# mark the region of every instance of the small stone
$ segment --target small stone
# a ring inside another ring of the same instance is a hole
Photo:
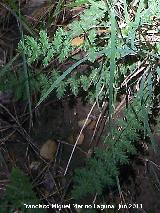
[[[54,159],[57,149],[57,144],[56,142],[52,140],[48,140],[47,142],[43,144],[40,150],[40,155],[44,158],[51,161],[52,160]]]
[[[36,171],[40,165],[40,162],[36,161],[34,161],[30,164],[29,168],[32,170]]]

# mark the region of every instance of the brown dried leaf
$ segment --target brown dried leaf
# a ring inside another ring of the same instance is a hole
[[[84,37],[77,37],[73,39],[72,40],[71,42],[72,46],[79,46],[83,44],[84,42]]]

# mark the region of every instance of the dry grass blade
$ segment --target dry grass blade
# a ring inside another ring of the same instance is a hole
[[[79,140],[84,129],[91,114],[93,110],[97,103],[98,102],[94,102],[94,103],[91,108],[84,123],[83,127],[82,127],[78,137],[77,138],[77,139],[72,150],[71,154],[66,167],[65,169],[64,176],[66,175],[71,161],[75,150]],[[99,94],[103,91],[104,85],[101,89],[101,90],[98,95],[101,95]]]

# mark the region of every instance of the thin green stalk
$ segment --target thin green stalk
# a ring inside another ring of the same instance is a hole
[[[113,111],[113,101],[114,85],[114,75],[116,67],[116,24],[115,13],[113,9],[111,9],[111,42],[110,59],[110,74],[109,91],[109,118],[110,128],[111,126],[111,119]]]
[[[33,119],[32,121],[33,116],[32,111],[32,104],[30,86],[30,82],[27,64],[27,61],[24,53],[22,53],[23,63],[24,75],[26,80],[25,83],[27,97],[28,101],[29,111],[30,117],[29,128],[30,130],[32,125]],[[21,36],[21,40],[24,46],[24,36],[21,22],[19,22],[19,29]],[[19,20],[21,20],[21,16],[20,9],[19,10]]]

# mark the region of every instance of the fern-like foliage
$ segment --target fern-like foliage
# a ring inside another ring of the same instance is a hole
[[[128,164],[130,155],[136,154],[136,149],[134,144],[139,138],[139,133],[143,131],[143,119],[142,115],[141,106],[137,107],[137,99],[129,108],[125,110],[124,114],[124,118],[120,119],[114,123],[114,128],[105,139],[104,142],[107,148],[102,150],[103,149],[97,148],[95,149],[94,156],[87,160],[86,167],[81,169],[77,169],[75,179],[74,178],[75,183],[74,188],[72,192],[74,198],[78,200],[78,199],[86,197],[89,194],[94,194],[96,193],[100,195],[106,187],[111,186],[116,183],[116,178],[119,174],[119,166],[124,164]]]
[[[82,51],[87,57],[87,61],[94,63],[99,56],[103,57],[103,67],[101,63],[95,67],[93,66],[87,74],[80,73],[77,75],[76,73],[67,76],[65,82],[60,83],[59,87],[55,87],[58,98],[62,98],[69,89],[76,96],[81,89],[88,92],[88,97],[91,101],[100,100],[110,93],[110,97],[111,99],[112,88],[119,88],[122,80],[128,74],[134,72],[135,68],[133,65],[129,67],[128,63],[121,63],[122,58],[128,56],[133,55],[136,57],[145,57],[148,53],[153,51],[155,54],[159,53],[160,48],[158,42],[154,45],[155,47],[143,45],[143,48],[139,48],[143,43],[139,34],[139,29],[146,25],[151,23],[150,19],[154,16],[158,16],[159,1],[155,0],[153,4],[149,4],[146,9],[144,0],[140,0],[136,10],[136,14],[134,19],[130,18],[130,15],[127,9],[126,0],[122,6],[124,6],[124,19],[118,22],[112,18],[117,14],[113,11],[109,11],[104,1],[87,1],[86,8],[80,16],[78,21],[76,20],[69,24],[67,30],[61,27],[58,28],[54,35],[49,37],[46,31],[40,29],[39,37],[37,38],[29,36],[26,36],[24,40],[19,43],[19,51],[24,53],[29,65],[37,61],[42,61],[43,66],[46,66],[55,58],[61,62],[72,57],[77,60],[80,56],[72,56],[72,52],[77,48]],[[43,88],[41,94],[41,98],[51,88],[54,82],[52,77],[52,83],[47,84],[43,84]],[[83,38],[81,43],[76,46],[71,42],[77,38]],[[109,8],[116,7],[116,2],[115,0]],[[56,79],[63,73],[57,70],[58,74]],[[91,73],[96,73],[96,75],[91,79]],[[98,95],[102,87],[104,87],[104,89],[98,97]],[[45,82],[49,82],[50,77],[45,76],[49,79]],[[109,72],[111,68],[113,72]],[[93,90],[89,90],[92,86]],[[116,65],[113,66],[113,61]],[[103,33],[98,33],[102,31]]]
[[[97,52],[104,48],[98,45],[97,44],[98,38],[96,33],[97,27],[102,28],[106,27],[106,23],[101,21],[105,16],[107,10],[103,1],[98,1],[97,3],[93,2],[89,3],[86,10],[81,14],[79,22],[75,21],[68,25],[68,30],[59,27],[53,36],[49,38],[46,31],[40,30],[38,38],[29,36],[25,36],[25,40],[20,42],[18,48],[19,52],[23,52],[25,54],[28,64],[30,65],[38,61],[42,61],[43,66],[47,66],[51,61],[52,59],[57,58],[61,62],[73,55],[72,54],[73,50],[76,50],[77,46],[74,46],[72,42],[77,36],[82,37],[82,38],[86,37],[82,43],[77,47],[80,49],[85,52],[88,56],[88,60],[92,62],[96,60],[97,56]],[[62,98],[65,94],[68,88],[76,97],[81,89],[87,91],[94,84],[95,87],[96,78],[100,76],[90,76],[91,72],[86,75],[81,74],[73,77],[72,75],[68,76],[67,83],[66,81],[59,84],[59,87],[56,88],[56,93],[58,98]],[[45,91],[49,90],[48,84],[51,87],[54,82],[53,80],[51,85],[46,83],[49,82],[50,77],[44,76],[39,78],[44,78],[47,80],[45,84],[42,85],[41,96],[43,97]],[[93,94],[98,90],[94,89]],[[95,74],[95,70],[93,67],[93,71]],[[61,74],[58,70],[57,72]],[[92,101],[93,95],[91,99]],[[93,77],[93,79],[90,78]]]
[[[55,58],[62,62],[72,57],[76,60],[79,60],[79,56],[74,56],[72,54],[77,48],[83,52],[84,56],[87,56],[87,61],[94,63],[99,56],[103,58],[105,66],[102,67],[101,63],[96,64],[96,68],[93,63],[93,65],[89,70],[87,74],[80,73],[79,75],[74,74],[74,78],[72,81],[73,76],[72,74],[68,75],[66,81],[55,88],[58,98],[63,98],[67,91],[71,91],[74,95],[78,95],[79,91],[82,89],[88,92],[88,98],[92,101],[96,99],[101,99],[108,94],[113,92],[111,88],[119,88],[121,82],[126,75],[134,72],[135,68],[133,65],[129,67],[128,63],[121,63],[123,57],[132,55],[143,58],[150,54],[153,58],[157,55],[159,55],[160,50],[160,46],[158,42],[153,45],[148,46],[145,40],[145,33],[140,33],[144,26],[152,24],[152,17],[158,17],[160,14],[159,12],[160,4],[158,0],[149,0],[146,8],[146,0],[140,0],[137,4],[135,10],[136,13],[133,19],[128,10],[131,5],[127,5],[127,1],[121,2],[122,15],[116,10],[111,13],[110,9],[116,8],[117,0],[113,1],[111,5],[110,4],[100,0],[82,1],[77,0],[75,4],[85,3],[85,9],[81,14],[78,21],[76,19],[66,27],[68,28],[58,27],[54,35],[49,36],[45,30],[40,30],[39,37],[25,36],[24,40],[19,43],[18,49],[20,53],[24,53],[28,63],[30,65],[36,62],[40,62],[45,67]],[[38,83],[43,90],[39,90],[39,87],[33,89],[33,91],[37,89],[41,92],[41,97],[50,89],[54,83],[53,78],[50,82],[50,76],[43,76],[42,78],[47,78],[46,84],[41,85],[42,80],[40,82],[36,80],[36,86]],[[77,38],[82,38],[82,42],[76,46],[72,41]],[[96,77],[91,80],[90,75],[92,71],[97,71]],[[104,89],[98,97],[99,92],[103,85]],[[114,65],[116,62],[116,68],[111,61],[113,58],[114,53]],[[61,75],[56,75],[60,77],[63,73],[58,70],[56,71]],[[113,28],[113,19],[114,15],[116,19]],[[110,72],[112,66],[114,73]],[[13,91],[17,89],[12,87]],[[93,90],[89,90],[92,86]],[[5,81],[4,80],[2,84],[3,86]],[[21,90],[24,91],[23,87]]]
[[[99,77],[98,73],[99,71],[98,69],[94,69],[88,76],[88,74],[84,74],[80,75],[80,77],[77,75],[73,76],[69,76],[69,77],[62,81],[56,86],[56,90],[55,90],[57,98],[60,99],[62,98],[70,91],[73,95],[78,96],[79,92],[82,90],[84,90],[86,92],[88,92],[88,94],[86,98],[92,103],[94,100],[95,102],[95,88],[93,91],[93,98],[90,97],[89,89],[92,87],[95,87],[98,81],[99,81],[98,77]],[[60,76],[60,71],[55,70],[49,75],[43,74],[41,73],[37,79],[37,83],[39,86],[40,91],[42,97],[51,86]],[[99,84],[101,87],[102,85],[102,80],[104,81],[105,76],[104,75],[103,80],[101,77]],[[97,88],[97,92],[101,89],[97,84],[96,90]]]
[[[111,130],[103,141],[106,147],[103,150],[99,148],[95,148],[94,156],[87,160],[85,168],[77,169],[76,172],[74,181],[75,181],[74,187],[72,193],[73,197],[78,200],[85,197],[90,194],[97,194],[101,195],[106,187],[111,186],[116,183],[116,178],[119,174],[119,166],[130,162],[130,156],[136,154],[136,144],[139,140],[143,134],[150,138],[154,149],[155,145],[152,135],[147,115],[151,113],[151,110],[153,106],[152,102],[152,96],[150,96],[151,89],[150,86],[152,82],[150,80],[149,83],[145,80],[144,85],[141,82],[141,87],[139,91],[133,99],[127,108],[123,112],[124,116],[121,118],[111,123],[113,128]]]
[[[86,8],[80,16],[78,21],[76,20],[69,24],[67,28],[58,27],[54,35],[49,37],[46,31],[40,30],[38,37],[26,36],[24,40],[20,42],[18,50],[24,53],[29,66],[36,62],[41,62],[44,67],[48,66],[53,59],[57,59],[61,62],[63,62],[71,57],[75,60],[79,60],[79,55],[72,55],[73,51],[77,49],[82,51],[86,61],[91,65],[89,71],[84,73],[76,73],[76,66],[72,65],[74,73],[69,72],[62,73],[62,71],[54,69],[48,74],[41,73],[37,79],[41,96],[46,98],[49,93],[54,89],[58,98],[63,98],[68,91],[77,96],[81,90],[88,92],[88,98],[91,102],[95,101],[103,100],[104,97],[109,99],[110,113],[113,113],[114,105],[114,101],[118,92],[124,91],[127,87],[140,86],[140,90],[132,96],[137,96],[124,112],[124,119],[115,122],[114,126],[112,126],[112,130],[104,140],[107,149],[102,150],[96,147],[94,157],[87,161],[86,167],[76,172],[75,183],[73,193],[74,197],[78,199],[85,196],[89,193],[93,194],[96,193],[101,194],[105,187],[113,185],[119,173],[119,166],[129,162],[129,156],[136,153],[134,142],[138,140],[139,136],[139,132],[143,132],[145,136],[149,136],[153,145],[152,134],[149,122],[149,116],[151,105],[153,90],[153,79],[160,74],[159,66],[156,71],[150,67],[159,59],[160,49],[159,43],[148,44],[148,36],[147,31],[152,22],[152,17],[160,17],[160,4],[158,0],[147,0],[148,4],[146,8],[146,1],[140,0],[136,5],[134,18],[132,18],[133,14],[129,14],[126,2],[121,2],[124,18],[120,16],[119,11],[115,9],[117,1],[113,1],[111,5],[107,5],[109,1],[102,1],[87,0],[79,2],[86,2]],[[72,41],[77,38],[81,38],[82,42],[76,46]],[[133,56],[136,62],[128,63],[128,58]],[[142,63],[146,61],[146,67],[139,67],[139,64],[145,65]],[[140,76],[139,85],[134,80]],[[59,84],[51,88],[59,78]],[[60,77],[66,73],[65,79]],[[125,85],[124,83],[125,79],[129,79]],[[136,89],[132,89],[134,93]]]
[[[26,36],[24,40],[19,43],[19,47],[18,47],[20,52],[24,51],[25,54],[28,62],[28,64],[32,64],[34,62],[38,59],[42,59],[42,62],[44,66],[47,66],[50,61],[55,57],[59,57],[59,60],[62,61],[67,57],[68,57],[70,53],[73,49],[71,43],[71,39],[68,33],[66,32],[61,28],[59,28],[56,32],[56,33],[52,41],[50,41],[47,35],[46,31],[42,30],[39,33],[39,38],[34,38],[30,36]]]
[[[6,189],[4,196],[1,200],[0,203],[0,208],[1,212],[13,212],[19,209],[23,212],[29,213],[33,212],[35,213],[42,212],[46,212],[39,209],[26,209],[24,205],[25,204],[31,204],[35,205],[40,203],[40,202],[36,196],[32,189],[32,186],[28,178],[17,168],[13,168],[11,174],[10,178],[10,182]]]

